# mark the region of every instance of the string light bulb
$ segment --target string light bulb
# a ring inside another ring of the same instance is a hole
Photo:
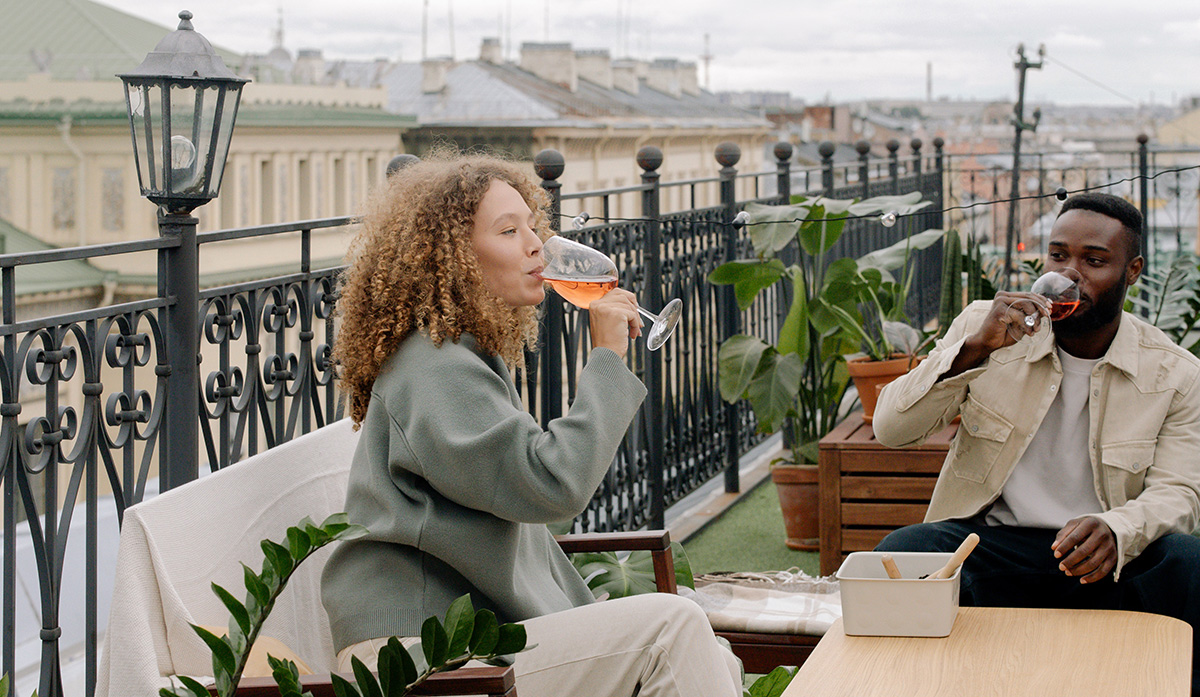
[[[581,230],[590,218],[590,215],[586,211],[580,213],[573,218],[572,222],[574,230]]]
[[[1068,198],[1068,193],[1065,188],[1060,186],[1056,190],[1055,194],[1056,198],[1060,201],[1064,201]]]
[[[885,227],[891,228],[896,224],[898,217],[897,213],[894,211],[889,211],[880,216],[880,223]]]
[[[750,214],[746,211],[739,211],[732,220],[732,226],[737,229],[742,228],[750,222]]]

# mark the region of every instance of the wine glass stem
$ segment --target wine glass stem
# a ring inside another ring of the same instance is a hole
[[[648,319],[652,322],[656,322],[660,319],[658,316],[646,310],[639,305],[637,308],[638,312]]]

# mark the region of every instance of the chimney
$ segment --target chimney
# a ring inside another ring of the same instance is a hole
[[[447,75],[452,64],[452,60],[447,57],[440,57],[422,60],[422,92],[426,94],[441,93],[446,87]]]
[[[570,43],[536,43],[526,42],[521,44],[520,57],[520,68],[546,81],[562,86],[574,93],[577,89],[577,76],[575,55]]]
[[[637,73],[637,62],[630,60],[619,60],[612,63],[611,69],[614,88],[636,96],[639,91],[639,77]]]
[[[698,71],[697,64],[693,62],[680,63],[678,76],[682,93],[694,97],[699,96],[701,92],[698,80]]]
[[[578,76],[586,79],[590,82],[606,89],[612,89],[614,85],[613,69],[610,52],[604,49],[576,51],[575,56]]]
[[[500,65],[503,61],[502,48],[499,39],[495,37],[483,37],[480,52],[480,60],[489,64]]]
[[[294,81],[301,84],[317,85],[324,83],[325,63],[320,49],[303,48],[299,50],[292,68],[292,76]]]
[[[656,59],[648,66],[647,81],[648,86],[677,98],[681,96],[682,92],[679,77],[678,60],[670,58]]]

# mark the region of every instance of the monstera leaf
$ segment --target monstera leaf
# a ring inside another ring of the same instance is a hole
[[[585,552],[572,555],[572,562],[596,597],[620,598],[639,594],[656,592],[653,563],[650,551],[639,550],[625,553],[605,552]],[[683,547],[677,542],[671,542],[671,548],[677,585],[695,588],[691,567]]]

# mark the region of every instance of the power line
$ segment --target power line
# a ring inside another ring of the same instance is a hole
[[[1043,59],[1055,64],[1100,88],[1120,98],[1130,102],[1135,105],[1139,105],[1138,101],[1122,93],[1095,79],[1090,77],[1058,60],[1053,58],[1047,54],[1043,56]]]

